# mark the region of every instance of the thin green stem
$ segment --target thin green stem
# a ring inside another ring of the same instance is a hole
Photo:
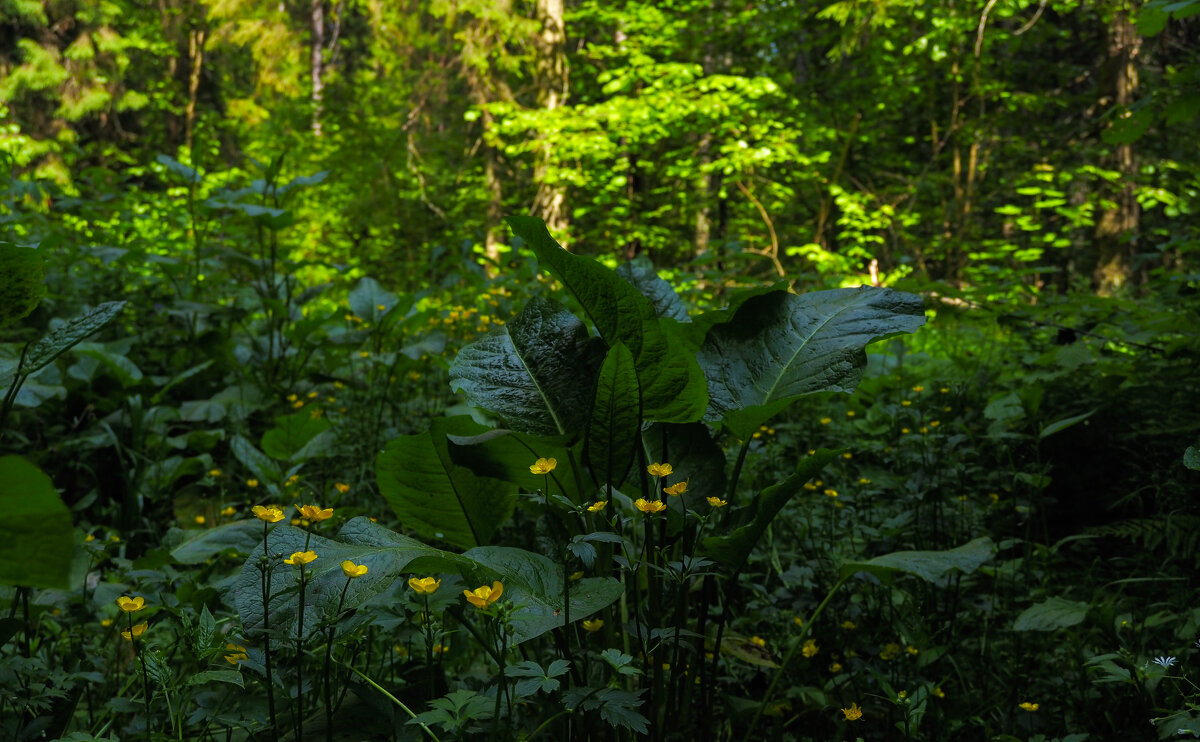
[[[338,663],[358,676],[365,682],[384,696],[394,704],[415,720],[418,716],[402,702],[377,683],[357,669],[350,665],[338,661]],[[441,742],[440,740],[428,726],[422,722],[418,721],[417,724],[423,731],[425,731],[434,742]]]
[[[304,702],[303,667],[303,634],[305,607],[306,572],[304,564],[300,564],[300,582],[298,615],[296,641],[297,647],[297,709],[295,726],[297,740],[303,740]]]
[[[270,610],[271,571],[268,544],[268,523],[264,521],[263,561],[260,565],[261,575],[263,610],[263,627],[265,670],[265,677],[267,688],[268,707],[271,730],[271,738],[274,742],[278,742],[278,730],[275,704],[269,622]]]
[[[346,594],[352,578],[348,576],[340,596],[337,610],[334,615],[333,622],[328,630],[328,637],[324,664],[323,679],[324,699],[326,715],[326,742],[332,742],[333,736],[333,716],[330,667],[337,622],[341,614]]]

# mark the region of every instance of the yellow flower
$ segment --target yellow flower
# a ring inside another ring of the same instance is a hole
[[[101,620],[101,626],[106,628],[111,626],[115,621],[111,618],[106,618]]]
[[[206,517],[203,515],[198,515],[194,517],[194,522],[198,525],[204,525],[206,521]]]
[[[831,488],[823,490],[825,495],[831,497],[838,497],[838,492],[834,489]]]
[[[572,581],[578,581],[584,577],[584,571],[577,571],[570,574],[568,578]]]
[[[291,518],[290,525],[297,527],[306,527],[310,525],[309,521],[299,517]]]
[[[282,509],[276,505],[266,506],[257,505],[252,508],[252,512],[255,517],[268,523],[275,523],[283,520],[285,516]]]
[[[368,570],[368,565],[356,565],[353,561],[347,560],[341,563],[342,570],[347,577],[353,579],[367,574]]]
[[[906,427],[900,430],[900,433],[903,435],[910,433],[910,429]]]
[[[903,700],[907,698],[907,692],[906,690],[902,690],[897,693],[899,700]]]
[[[132,628],[122,631],[121,634],[125,639],[132,641],[134,638],[139,637],[148,629],[148,622],[142,622],[142,623],[132,626]]]
[[[603,627],[605,622],[601,619],[587,619],[581,622],[583,627],[587,632],[597,632]]]
[[[906,648],[906,652],[911,655],[915,656],[919,653],[919,649],[909,644]]]
[[[853,410],[848,410],[846,413],[847,417],[848,417],[852,418],[856,416],[856,412]]]
[[[293,403],[292,404],[293,408],[298,409],[299,409],[303,408],[305,404],[303,400],[299,400]]]
[[[350,490],[350,485],[346,483],[335,483],[334,487],[341,493],[344,494],[348,493]]]
[[[318,522],[326,520],[332,517],[334,512],[332,508],[327,508],[323,509],[316,505],[309,505],[299,506],[295,506],[304,518],[314,522]]]
[[[802,655],[807,658],[810,658],[819,653],[819,648],[814,639],[807,639],[802,647]]]
[[[339,381],[335,381],[333,386],[337,389],[343,389],[345,386],[344,382]]]
[[[805,490],[814,491],[817,489],[817,485],[812,482],[806,482],[803,486]]]
[[[671,464],[664,464],[656,462],[648,466],[647,470],[650,475],[656,477],[665,477],[671,475],[674,471]]]
[[[300,477],[299,474],[294,474],[289,476],[285,483],[288,487],[294,485],[299,481]]]
[[[1021,702],[1018,706],[1022,709],[1029,712],[1037,711],[1039,707],[1039,704],[1030,702]]]
[[[645,513],[651,514],[660,512],[666,509],[665,504],[660,500],[648,501],[643,498],[639,498],[634,502],[636,508]]]
[[[767,643],[765,639],[756,635],[750,638],[751,643],[760,647],[765,647]]]
[[[495,581],[491,587],[485,586],[481,586],[472,591],[470,590],[464,590],[464,594],[468,601],[476,607],[482,609],[486,608],[497,601],[503,592],[503,584],[499,581]]]
[[[365,350],[359,352],[360,357],[365,359],[370,357],[370,352]]]
[[[123,612],[128,613],[136,612],[142,610],[145,606],[145,602],[144,598],[140,596],[131,598],[126,596],[121,596],[116,601]]]
[[[857,628],[856,624],[850,620],[846,620],[841,623],[841,628],[848,630],[852,630]]]
[[[529,469],[532,474],[538,474],[545,475],[551,472],[556,468],[557,462],[555,458],[538,458],[534,464],[530,465]]]
[[[900,404],[905,407],[911,406],[912,402],[909,400],[901,400]]]
[[[931,692],[934,696],[940,699],[943,699],[947,696],[940,686],[934,688]]]
[[[240,662],[248,660],[248,655],[244,652],[236,652],[230,654],[224,655],[224,659],[232,665],[236,665]]]
[[[246,485],[251,488],[256,488],[260,485],[257,479],[252,478],[247,480],[246,481]]]
[[[236,515],[237,511],[234,506],[228,506],[221,510],[220,514],[225,517]]]
[[[214,468],[208,472],[209,476],[213,477],[217,477],[221,476],[222,472],[220,469]]]
[[[299,398],[298,397],[295,393],[287,395],[286,400],[289,402],[294,402]]]
[[[803,618],[799,616],[793,617],[793,623],[798,627],[803,628],[804,624]]]
[[[859,485],[864,485],[871,484],[871,480],[868,478],[863,477],[858,480]]]
[[[408,580],[409,585],[417,594],[426,595],[432,595],[440,586],[441,581],[432,577],[417,578],[413,577]]]
[[[718,497],[711,496],[706,498],[706,500],[712,507],[717,508],[723,507],[728,504],[727,500],[724,500]]]
[[[312,390],[306,395],[310,399],[314,399],[318,397],[320,393],[316,390]]]
[[[93,542],[95,539],[95,535],[90,533],[85,536],[85,542]]]
[[[294,552],[290,558],[284,560],[285,564],[297,566],[302,566],[310,563],[316,560],[318,556],[315,551],[310,550],[302,552]]]
[[[841,710],[846,721],[855,721],[861,719],[863,715],[862,710],[856,703],[854,703],[848,708],[842,708]]]
[[[924,387],[919,385],[917,386],[912,387],[912,391],[918,393],[920,393],[924,391]]]
[[[819,421],[821,425],[827,425],[831,423],[832,422],[832,418],[828,417],[824,417],[819,420]]]
[[[853,454],[849,452],[846,452],[842,454],[842,458],[848,460],[852,458]]]
[[[888,643],[881,652],[879,656],[884,660],[891,660],[898,656],[900,651],[900,646],[895,643]]]
[[[441,655],[448,651],[449,647],[441,643],[439,643],[432,646],[431,649],[432,654],[437,655]]]
[[[832,674],[836,674],[841,672],[845,668],[839,663],[835,662],[830,665],[829,670]]]
[[[929,427],[934,428],[932,427],[937,427],[940,425],[940,421],[936,420],[934,420],[929,422]]]
[[[603,511],[606,507],[609,501],[605,500],[603,501],[598,501],[588,506],[587,509],[590,512],[598,512]]]
[[[688,479],[667,487],[664,487],[663,491],[667,494],[673,496],[678,496],[686,493],[690,479]]]

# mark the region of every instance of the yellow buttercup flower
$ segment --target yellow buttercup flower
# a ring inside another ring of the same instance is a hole
[[[345,494],[349,492],[351,488],[349,484],[340,482],[335,484],[334,486],[340,493]]]
[[[756,635],[751,637],[750,642],[760,647],[765,647],[767,643],[765,639]]]
[[[934,688],[931,692],[931,694],[940,699],[945,699],[946,695],[942,688],[940,686]]]
[[[121,632],[122,637],[131,641],[135,638],[139,637],[144,634],[148,627],[148,622],[142,622],[142,623],[135,625],[130,629],[125,630]]]
[[[667,494],[673,496],[678,496],[684,494],[687,490],[690,479],[677,483],[668,487],[664,487],[663,491]]]
[[[609,501],[605,500],[595,502],[587,507],[588,512],[598,512],[603,511],[606,507]]]
[[[670,476],[674,471],[672,465],[659,463],[656,462],[649,465],[646,469],[651,476],[660,477]]]
[[[1037,711],[1039,707],[1039,704],[1030,702],[1021,702],[1018,706],[1022,709],[1029,712]]]
[[[820,425],[827,425],[831,423],[832,422],[832,418],[828,417],[824,417],[819,420]]]
[[[193,519],[197,525],[204,525],[206,522],[206,517],[203,515],[198,515]]]
[[[898,656],[900,652],[900,646],[895,643],[888,643],[880,653],[880,658],[884,660],[891,660]]]
[[[142,610],[145,606],[145,599],[140,596],[131,598],[126,596],[121,596],[116,601],[123,612],[128,613],[136,612]]]
[[[810,658],[819,653],[819,647],[814,639],[807,639],[802,647],[802,655],[807,658]]]
[[[532,474],[537,474],[546,475],[553,471],[557,466],[557,462],[555,458],[538,458],[534,464],[530,465],[529,469]]]
[[[221,510],[220,514],[225,517],[236,515],[237,511],[234,506],[228,506]]]
[[[432,646],[431,649],[432,654],[437,655],[441,655],[448,651],[449,647],[441,643],[437,643]]]
[[[247,480],[246,481],[246,485],[251,488],[257,488],[259,485],[259,480],[252,478]]]
[[[432,595],[440,586],[441,580],[430,577],[419,578],[413,577],[408,580],[408,584],[417,594],[426,595]]]
[[[849,620],[845,620],[840,624],[843,629],[850,630],[856,629],[857,625],[853,621]]]
[[[584,577],[584,571],[577,571],[570,574],[569,578],[572,582],[580,580]]]
[[[316,505],[309,505],[299,506],[295,506],[304,518],[314,522],[318,522],[326,520],[332,517],[334,512],[332,508],[327,508],[323,509]]]
[[[723,507],[728,504],[727,500],[724,500],[718,497],[711,496],[706,498],[707,501],[712,507],[717,508]]]
[[[215,468],[208,471],[209,476],[216,478],[221,476],[222,472],[219,468]]]
[[[496,602],[503,593],[503,584],[499,581],[495,581],[491,587],[485,586],[481,586],[472,591],[470,590],[464,590],[464,594],[468,601],[477,608],[484,609]]]
[[[841,710],[844,715],[846,721],[855,721],[861,719],[863,715],[862,710],[856,703],[854,703],[848,708],[842,708]]]
[[[342,570],[347,577],[352,579],[366,575],[368,571],[368,565],[356,565],[353,561],[347,560],[341,563]]]
[[[252,508],[252,512],[255,517],[268,523],[275,523],[283,520],[285,516],[283,510],[279,507],[274,505],[266,506],[257,505]]]
[[[908,645],[905,649],[908,654],[914,656],[919,654],[919,649],[912,645]]]
[[[315,551],[310,550],[301,552],[294,552],[290,558],[284,560],[284,563],[295,566],[302,566],[310,563],[316,560],[318,556]]]
[[[582,627],[589,632],[597,632],[603,627],[605,622],[601,619],[589,619],[582,621]]]
[[[636,508],[645,513],[651,514],[660,512],[666,509],[666,505],[660,500],[648,501],[643,498],[639,498],[634,502]]]

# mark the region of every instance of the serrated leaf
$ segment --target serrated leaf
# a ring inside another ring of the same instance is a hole
[[[465,394],[469,403],[495,413],[510,428],[519,432],[548,436],[574,436],[586,425],[595,376],[603,351],[601,341],[590,337],[583,323],[558,302],[535,296],[518,315],[498,330],[464,347],[449,368],[450,387]]]
[[[802,459],[793,475],[783,481],[762,491],[755,503],[755,509],[748,522],[727,535],[706,538],[703,542],[703,555],[735,572],[739,572],[769,525],[790,500],[802,489],[803,484],[811,479],[831,460],[838,455],[838,451],[821,449]]]
[[[0,511],[5,515],[0,520],[0,584],[67,589],[74,550],[74,536],[70,511],[62,501],[48,476],[26,458],[16,455],[0,457]]]
[[[31,348],[20,368],[20,373],[25,376],[34,373],[47,365],[60,355],[112,321],[125,305],[125,300],[103,303],[79,315],[42,338]]]
[[[478,547],[461,554],[443,551],[391,531],[361,516],[346,523],[335,541],[288,526],[278,526],[270,532],[266,545],[268,553],[286,555],[306,549],[315,551],[319,558],[306,567],[307,579],[304,633],[309,634],[324,620],[332,618],[345,590],[343,610],[351,610],[389,589],[407,574],[460,574],[469,585],[484,585],[499,579],[504,585],[504,598],[521,607],[513,624],[513,643],[521,643],[562,625],[562,567],[539,555],[510,547]],[[278,563],[272,578],[270,627],[273,633],[295,636],[298,602],[298,569]],[[234,603],[245,627],[252,631],[262,628],[263,608],[258,561],[263,549],[260,544],[246,561],[232,589]],[[571,615],[582,619],[610,605],[621,595],[621,584],[611,578],[584,578],[571,586]],[[367,574],[348,582],[339,564],[346,560],[369,566]]]
[[[496,529],[510,517],[515,506],[517,487],[509,482],[480,476],[453,461],[448,448],[447,435],[467,436],[476,435],[488,430],[466,416],[434,419],[429,431],[391,440],[376,459],[376,476],[380,491],[398,517],[408,526],[424,537],[439,539],[464,548],[488,543]]]
[[[617,341],[610,349],[597,377],[583,456],[598,487],[609,483],[619,488],[632,466],[640,433],[641,419],[640,394],[633,356],[622,342]]]
[[[953,549],[942,551],[906,551],[896,552],[864,561],[845,562],[840,569],[843,576],[862,571],[870,573],[887,582],[897,574],[908,574],[917,576],[929,582],[936,582],[953,569],[968,575],[991,558],[997,549],[989,537],[981,537]]]
[[[797,295],[779,291],[749,298],[730,321],[710,328],[698,356],[708,380],[710,400],[705,420],[720,420],[736,436],[746,440],[764,422],[802,396],[826,391],[852,392],[862,377],[866,362],[865,347],[872,342],[915,330],[925,322],[921,297],[887,289],[864,287],[856,289],[841,289]]]
[[[1058,597],[1053,597],[1026,609],[1015,619],[1013,627],[1013,631],[1053,631],[1077,625],[1085,619],[1090,606],[1086,603],[1068,600]]]
[[[513,231],[537,257],[541,266],[551,271],[573,294],[607,344],[624,343],[633,355],[642,393],[643,417],[648,420],[671,422],[691,422],[700,418],[707,402],[704,378],[678,322],[658,318],[654,305],[632,285],[592,259],[567,252],[551,237],[540,219],[519,216],[506,219]]]

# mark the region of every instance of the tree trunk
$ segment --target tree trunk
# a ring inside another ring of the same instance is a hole
[[[202,75],[206,37],[206,30],[200,29],[191,32],[189,36],[189,53],[191,60],[191,68],[188,80],[188,99],[185,114],[185,144],[188,150],[192,150],[195,118],[198,93]]]
[[[1139,208],[1135,194],[1136,162],[1132,143],[1117,144],[1109,163],[1110,167],[1115,166],[1122,176],[1116,192],[1107,194],[1116,208],[1099,210],[1094,233],[1097,258],[1093,274],[1093,281],[1098,294],[1110,295],[1128,283],[1132,272],[1132,262],[1139,223]],[[1124,115],[1134,100],[1139,84],[1135,59],[1142,43],[1133,21],[1129,7],[1115,10],[1109,26],[1108,57],[1102,95],[1112,100],[1118,108],[1118,115]]]
[[[568,89],[568,75],[565,53],[564,0],[536,0],[536,17],[541,27],[534,40],[535,54],[535,78],[538,105],[545,111],[552,111],[564,105]],[[544,139],[540,147],[534,174],[537,190],[534,205],[534,213],[545,221],[549,232],[566,247],[569,222],[565,202],[565,190],[552,173],[552,141]]]
[[[323,0],[311,0],[311,68],[312,130],[315,136],[321,136],[321,117],[323,105],[323,50],[325,42],[325,26]]]

